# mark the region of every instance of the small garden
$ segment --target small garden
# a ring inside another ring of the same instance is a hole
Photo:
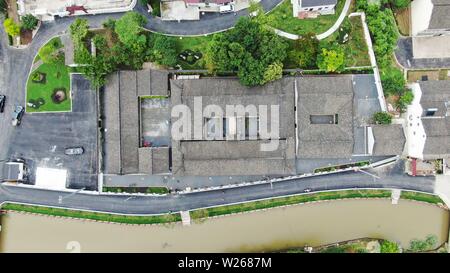
[[[33,36],[33,32],[38,26],[39,20],[34,16],[30,14],[27,14],[23,16],[18,16],[18,7],[16,1],[10,0],[0,0],[0,13],[4,14],[7,18],[4,20],[3,25],[5,31],[8,35],[10,45],[16,46],[25,45],[31,43]]]
[[[27,99],[26,112],[56,112],[71,111],[70,80],[69,71],[64,62],[64,54],[62,51],[62,44],[60,38],[54,38],[41,48],[38,53],[39,59],[34,65],[39,65],[30,75],[27,84]]]
[[[284,0],[282,4],[277,7],[268,14],[268,19],[269,25],[273,27],[292,34],[302,35],[311,32],[318,34],[322,33],[328,30],[335,23],[342,11],[346,0],[339,0],[335,8],[335,14],[331,15],[321,15],[316,18],[304,19],[299,19],[293,16],[293,8],[290,0]]]

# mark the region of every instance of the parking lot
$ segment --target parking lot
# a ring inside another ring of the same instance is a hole
[[[36,169],[41,167],[67,170],[68,175],[67,180],[67,187],[77,189],[84,188],[89,190],[93,190],[97,189],[97,101],[96,92],[91,89],[89,82],[80,75],[74,74],[72,77],[72,112],[64,113],[43,113],[25,114],[21,125],[13,130],[13,136],[8,150],[9,158],[15,158],[20,157],[25,159],[30,171],[30,181],[35,181]],[[85,152],[81,155],[65,155],[64,151],[68,147],[83,147]]]

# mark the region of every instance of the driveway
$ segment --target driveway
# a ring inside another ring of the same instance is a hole
[[[8,148],[10,157],[15,158],[20,157],[25,159],[30,170],[30,181],[35,181],[36,167],[42,167],[60,169],[66,169],[68,172],[68,178],[67,185],[71,188],[85,188],[91,190],[97,189],[97,107],[96,92],[91,89],[88,81],[84,79],[81,75],[73,75],[72,80],[72,94],[73,98],[72,112],[62,113],[41,113],[25,114],[21,125],[13,130],[12,137]],[[85,150],[84,154],[77,156],[67,156],[64,153],[66,147],[82,146]]]

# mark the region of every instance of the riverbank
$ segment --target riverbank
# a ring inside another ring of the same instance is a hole
[[[0,252],[67,252],[67,247],[70,242],[78,242],[81,247],[81,252],[271,252],[307,246],[316,247],[359,238],[378,238],[396,242],[404,248],[408,248],[412,239],[423,239],[430,234],[436,236],[438,245],[445,243],[448,237],[449,211],[427,203],[401,200],[398,205],[392,205],[390,199],[347,199],[330,202],[320,202],[261,210],[250,213],[211,218],[201,223],[194,222],[189,226],[183,226],[180,222],[167,225],[134,225],[114,224],[57,217],[49,217],[41,215],[10,211],[2,217],[3,229],[0,235]]]
[[[190,211],[191,218],[195,221],[203,221],[210,217],[234,214],[238,213],[256,211],[258,210],[314,202],[349,199],[391,198],[391,190],[379,190],[365,189],[363,190],[354,190],[332,191],[304,194],[261,200],[250,202],[199,209]],[[21,204],[5,203],[0,208],[7,211],[16,211],[54,216],[74,218],[116,223],[137,224],[162,224],[182,221],[179,213],[139,216],[115,214],[59,208]],[[444,202],[438,197],[434,195],[424,193],[403,191],[400,198],[406,200],[411,200],[444,206]]]

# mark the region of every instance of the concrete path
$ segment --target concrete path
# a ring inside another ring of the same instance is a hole
[[[323,33],[316,36],[318,40],[321,40],[326,38],[332,35],[340,26],[344,20],[347,15],[349,9],[351,4],[352,0],[346,0],[344,7],[338,19],[335,23],[330,29]]]

